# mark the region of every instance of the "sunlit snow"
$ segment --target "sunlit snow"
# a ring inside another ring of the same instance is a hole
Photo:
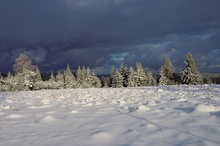
[[[0,92],[0,146],[81,146],[186,146],[220,146],[220,85],[210,85],[188,86],[183,85],[181,86],[145,87],[133,88],[80,89],[58,90],[27,91],[17,92]]]

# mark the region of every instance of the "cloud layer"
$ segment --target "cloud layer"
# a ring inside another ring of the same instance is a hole
[[[11,69],[15,59],[20,53],[24,53],[30,56],[37,65],[44,71],[55,70],[65,68],[68,62],[74,70],[80,65],[89,66],[101,73],[109,72],[112,65],[118,66],[122,63],[126,63],[130,65],[134,65],[136,61],[141,62],[145,67],[157,72],[163,63],[165,56],[169,56],[177,70],[179,70],[184,67],[184,58],[186,53],[191,52],[196,60],[198,66],[201,71],[220,71],[220,61],[219,57],[220,51],[220,0],[214,0],[210,1],[204,0],[167,0],[169,1],[157,0],[152,1],[144,0],[65,0],[20,0],[15,2],[5,1],[0,1],[0,18],[1,22],[0,29],[0,51],[1,55],[0,62],[0,71],[4,72]]]

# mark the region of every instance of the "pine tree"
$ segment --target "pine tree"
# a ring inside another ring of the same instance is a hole
[[[146,85],[149,86],[155,86],[157,84],[156,79],[155,80],[151,71],[147,71],[146,74]]]
[[[63,89],[64,87],[64,77],[63,72],[62,74],[60,70],[59,70],[57,75],[56,76],[55,81],[56,79],[56,88],[59,89]]]
[[[101,80],[96,76],[94,70],[91,75],[91,83],[90,87],[99,88],[101,88]]]
[[[9,70],[7,77],[3,78],[2,76],[0,82],[1,87],[0,91],[12,91],[14,83],[13,78],[13,76],[10,72]]]
[[[44,85],[45,83],[44,88],[47,89],[57,89],[56,81],[53,71],[51,71],[50,76],[50,77],[49,81],[45,82]]]
[[[44,89],[43,83],[44,85],[44,83],[42,79],[40,71],[38,67],[36,67],[36,72],[35,70],[36,76],[34,88],[36,90]]]
[[[132,66],[129,68],[128,81],[128,87],[136,87],[137,85],[137,83],[135,79],[135,71]]]
[[[69,64],[68,64],[65,72],[64,73],[64,88],[76,88],[77,87],[77,83],[75,77],[70,68]]]
[[[119,88],[123,87],[123,77],[117,69],[116,71],[114,71],[112,78],[112,82],[111,86],[114,88]]]
[[[164,66],[162,66],[160,72],[160,76],[161,76],[159,80],[159,85],[173,85],[174,83],[174,75],[175,71],[173,66],[169,58],[167,56]]]
[[[37,82],[41,82],[42,80],[41,74],[39,69],[36,65],[36,80]]]
[[[128,86],[128,77],[129,71],[127,65],[123,66],[125,65],[122,63],[119,71],[121,75],[122,75],[124,79],[123,80],[123,86],[126,87]]]
[[[91,84],[92,81],[91,72],[89,67],[88,66],[86,70],[85,66],[82,67],[82,73],[81,71],[82,76],[82,80],[81,87],[84,88],[90,88],[92,83]]]
[[[192,55],[193,54],[188,53],[185,58],[185,62],[184,62],[186,66],[182,71],[181,73],[181,77],[182,83],[187,84],[191,84],[195,85],[198,84],[202,84],[202,78],[198,71],[197,70],[195,64],[194,59]]]
[[[49,80],[55,82],[55,77],[53,71],[51,71],[50,78]]]
[[[83,76],[82,71],[80,65],[77,70],[76,75],[77,87],[81,87],[82,85],[83,80]]]
[[[164,86],[164,85],[168,85],[169,81],[168,81],[167,77],[165,77],[164,73],[165,75],[164,71],[164,67],[162,65],[160,72],[160,74],[159,85]]]
[[[146,76],[144,68],[143,68],[141,63],[136,63],[136,66],[135,79],[138,86],[146,86]]]
[[[112,84],[112,82],[114,74],[116,70],[115,70],[114,66],[112,66],[110,76],[110,85],[113,85]],[[111,87],[112,87],[112,86],[111,86]]]

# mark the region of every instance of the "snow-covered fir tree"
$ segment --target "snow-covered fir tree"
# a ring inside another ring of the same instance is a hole
[[[181,73],[181,77],[182,83],[187,84],[191,84],[195,85],[198,84],[202,84],[202,78],[199,72],[197,71],[193,56],[191,55],[193,54],[188,53],[185,58],[185,61],[184,62],[186,66],[182,71]]]
[[[174,78],[175,69],[174,68],[169,58],[167,56],[165,64],[161,67],[160,74],[161,78],[160,76],[159,82],[159,85],[173,85],[175,83]]]
[[[42,79],[40,71],[38,67],[36,67],[36,72],[35,70],[36,76],[34,89],[37,90],[44,89],[44,85],[43,87],[44,83]]]
[[[0,91],[12,91],[14,82],[13,80],[13,76],[10,72],[10,70],[7,75],[7,77],[2,77],[1,75],[0,84]]]
[[[44,83],[44,88],[47,89],[56,89],[57,88],[56,85],[57,87],[56,82],[55,76],[53,72],[54,71],[51,71],[49,80],[45,82]]]
[[[83,68],[81,69],[80,65],[77,70],[76,76],[77,80],[77,84],[79,88],[89,88],[90,84],[89,82],[90,74],[89,76],[90,73],[87,73],[87,68],[86,70],[85,66],[81,67]],[[88,70],[88,72],[90,72],[90,70]]]
[[[157,81],[156,80],[153,76],[152,72],[151,71],[147,71],[146,74],[146,86],[153,86],[157,85]]]
[[[138,86],[146,86],[146,76],[144,68],[143,68],[141,63],[136,63],[136,69],[134,77],[135,77],[136,82]]]
[[[111,87],[115,88],[119,88],[123,87],[123,77],[118,70],[115,70],[112,74],[112,82]]]
[[[63,89],[64,87],[64,77],[63,73],[59,70],[55,78],[56,84],[56,89]]]
[[[66,69],[64,73],[64,88],[76,88],[77,87],[77,83],[75,77],[70,68],[69,64],[68,64]]]
[[[127,66],[128,65],[125,65],[122,63],[120,68],[119,71],[121,75],[122,75],[124,79],[123,80],[123,86],[126,87],[128,86],[128,80],[129,70]]]
[[[51,71],[49,81],[51,81],[55,82],[55,76],[53,72],[54,71]]]
[[[116,71],[114,66],[112,66],[110,74],[110,85],[112,88],[111,84],[112,86],[112,82],[115,71]]]
[[[83,66],[81,70],[81,67],[78,67],[76,75],[78,87],[83,88],[97,87],[97,88],[101,87],[101,82],[99,78],[95,75],[94,70],[92,73],[89,67],[87,67],[87,69]]]
[[[81,67],[79,66],[77,70],[76,75],[77,87],[81,87],[83,80],[83,76]]]
[[[129,68],[128,81],[128,87],[136,87],[137,85],[137,84],[135,76],[135,71],[132,66]]]
[[[91,80],[90,85],[91,83],[90,87],[99,88],[101,88],[101,82],[100,78],[99,78],[96,76],[94,70],[91,74],[91,75],[90,79],[91,77],[90,82]]]
[[[35,71],[36,75],[36,81],[38,82],[42,81],[42,79],[40,71],[38,67],[36,67],[36,73]]]

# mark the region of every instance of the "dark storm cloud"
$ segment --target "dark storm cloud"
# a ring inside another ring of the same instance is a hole
[[[218,58],[220,47],[220,8],[220,0],[214,0],[210,1],[204,0],[166,0],[86,0],[22,0],[16,1],[2,0],[0,3],[0,42],[1,58],[0,71],[4,72],[10,69],[15,59],[20,53],[24,53],[31,57],[34,63],[38,64],[41,70],[47,71],[61,69],[65,68],[68,62],[75,69],[80,65],[89,66],[99,72],[109,72],[109,68],[113,65],[119,66],[122,62],[130,65],[134,65],[136,61],[140,61],[147,68],[157,71],[164,62],[166,56],[170,57],[177,70],[182,69],[184,58],[186,53],[191,52],[194,56],[200,69],[204,71],[219,71],[220,61]]]

